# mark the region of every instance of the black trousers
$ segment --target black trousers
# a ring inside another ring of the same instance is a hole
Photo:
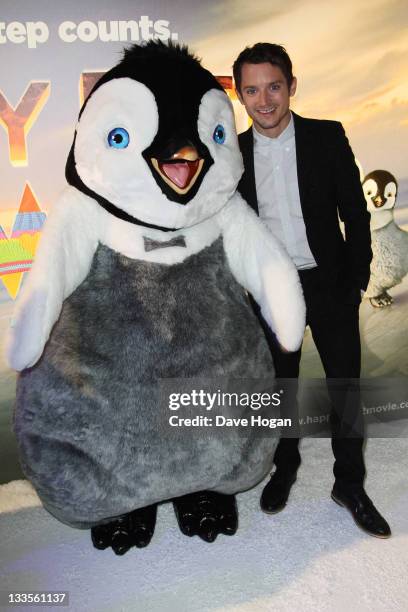
[[[307,270],[299,270],[299,274],[304,294],[306,306],[306,321],[310,329],[328,379],[355,379],[359,379],[361,366],[361,351],[359,329],[359,307],[361,299],[359,288],[340,287],[335,289],[322,282],[318,268]],[[358,395],[351,408],[345,397],[346,392],[336,394],[336,406],[331,415],[332,448],[335,459],[333,470],[336,483],[344,489],[354,490],[363,486],[365,471],[363,456],[363,437],[352,432],[350,437],[350,423],[361,423],[361,408]],[[301,355],[301,349],[296,352],[288,353],[282,351],[273,334],[260,315],[258,308],[257,312],[264,330],[273,357],[277,378],[298,378]],[[300,464],[299,438],[281,438],[275,454],[274,461],[277,468],[283,475],[295,472]],[[329,395],[331,395],[330,381],[328,381]]]

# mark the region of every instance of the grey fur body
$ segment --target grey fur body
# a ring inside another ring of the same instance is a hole
[[[228,266],[221,237],[211,245],[174,266],[130,259],[103,246],[98,246],[89,276],[66,301],[41,358],[35,366],[22,372],[18,380],[15,425],[23,466],[46,508],[60,520],[75,527],[89,527],[140,507],[199,490],[210,489],[225,493],[235,493],[255,485],[270,470],[277,438],[258,436],[250,426],[245,437],[235,428],[217,435],[209,428],[173,430],[168,425],[169,412],[158,411],[158,379],[199,377],[264,378],[274,376],[273,364],[265,339],[243,288],[237,283]]]
[[[366,297],[371,298],[381,295],[384,291],[393,287],[400,283],[408,271],[408,233],[399,228],[394,221],[392,221],[380,229],[371,231],[373,258],[371,265],[371,273],[369,285],[366,292]]]

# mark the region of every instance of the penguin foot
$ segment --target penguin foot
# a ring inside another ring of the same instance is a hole
[[[187,495],[174,499],[173,503],[178,524],[182,533],[190,537],[196,535],[206,542],[213,542],[220,533],[227,535],[235,535],[238,525],[238,515],[235,495],[226,495],[210,491],[203,491],[196,493]]]
[[[153,535],[156,521],[157,511],[157,503],[134,511],[119,517],[112,522],[91,528],[91,537],[94,547],[102,551],[110,546],[117,555],[123,555],[134,546],[141,548],[147,546],[150,542]]]
[[[372,306],[378,308],[383,308],[389,306],[393,303],[393,299],[385,290],[383,293],[378,296],[369,299]]]

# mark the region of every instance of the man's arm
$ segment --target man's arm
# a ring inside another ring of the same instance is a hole
[[[337,203],[340,219],[344,222],[347,259],[347,268],[353,287],[365,290],[368,284],[370,273],[370,264],[372,258],[370,224],[370,215],[366,208],[366,204],[360,180],[359,171],[354,159],[354,155],[350,146],[343,127],[340,123],[335,123],[337,131],[335,158],[336,162],[335,174]]]

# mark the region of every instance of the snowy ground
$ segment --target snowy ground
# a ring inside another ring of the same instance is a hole
[[[270,612],[342,612],[346,610],[364,612],[403,612],[407,611],[408,591],[407,571],[408,561],[408,485],[408,439],[370,439],[367,444],[366,459],[368,470],[367,491],[391,524],[393,535],[388,541],[370,537],[357,528],[346,510],[336,505],[330,498],[332,459],[329,439],[308,439],[303,441],[303,463],[286,509],[278,515],[267,516],[258,507],[262,485],[238,496],[240,524],[235,537],[219,536],[214,544],[207,544],[196,538],[188,539],[179,532],[171,505],[160,506],[156,534],[147,549],[130,551],[120,559],[110,551],[98,551],[92,548],[88,531],[75,530],[59,523],[41,508],[28,509],[0,514],[0,591],[41,590],[70,591],[70,610],[77,612],[210,612]],[[0,505],[12,496],[4,484],[0,489]],[[19,492],[23,503],[34,504],[35,497]]]

